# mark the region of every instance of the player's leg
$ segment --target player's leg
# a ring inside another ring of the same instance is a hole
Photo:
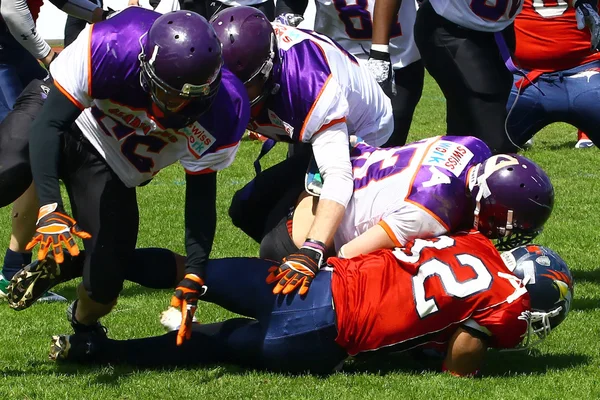
[[[82,334],[54,336],[49,357],[56,360],[84,363],[115,364],[125,364],[142,367],[155,367],[216,364],[217,363],[228,363],[251,367],[259,367],[259,356],[264,336],[264,329],[257,321],[243,318],[235,318],[220,323],[204,324],[194,324],[192,337],[180,346],[176,345],[177,330],[160,336],[126,340],[112,340],[94,335]]]
[[[290,188],[303,185],[304,175],[309,162],[309,158],[304,153],[291,156],[277,165],[263,171],[241,189],[237,191],[233,197],[229,210],[229,214],[233,224],[255,240],[260,243],[265,232],[266,224],[269,215],[281,198]]]
[[[394,78],[396,94],[391,97],[393,111],[394,125],[394,130],[392,135],[383,147],[403,146],[406,142],[416,106],[421,97],[424,83],[424,66],[422,61],[419,60],[403,68],[394,70]]]
[[[455,42],[456,38],[446,30],[447,22],[435,12],[429,2],[425,1],[418,10],[414,29],[415,42],[419,50],[423,62],[430,75],[435,79],[446,99],[447,117],[447,134],[464,135],[471,131],[468,116],[460,114],[464,108],[461,102],[462,98],[461,94],[466,91],[464,83],[460,78],[460,72],[453,60],[452,53],[446,48],[446,44]]]
[[[591,141],[597,146],[600,145],[600,115],[598,105],[600,101],[600,74],[597,72],[600,67],[600,61],[595,61],[563,72],[568,76],[564,80],[566,85],[570,102],[567,118],[565,122],[571,123],[580,130],[586,133]]]
[[[267,0],[267,1],[257,4],[251,5],[254,7],[258,9],[265,14],[265,15],[269,21],[273,21],[275,17],[275,4],[274,0]]]
[[[265,234],[261,242],[259,257],[266,259],[279,260],[297,251],[304,242],[314,219],[314,214],[316,207],[316,201],[314,207],[311,206],[312,201],[315,197],[309,195],[300,188],[293,188],[284,195],[268,217],[266,224]],[[296,221],[297,227],[294,227],[294,218]],[[298,197],[298,192],[301,192],[300,197]],[[296,234],[294,241],[294,229]]]
[[[514,82],[507,105],[506,132],[515,145],[524,148],[530,139],[545,126],[557,120],[555,113],[553,111],[560,107],[556,102],[562,102],[561,98],[565,95],[564,91],[557,87],[554,82],[549,82],[544,79],[539,79],[532,83],[529,82],[520,75],[514,75]],[[525,82],[525,86],[520,89],[516,85]]]
[[[313,289],[305,296],[270,296],[274,299],[271,310],[256,320],[238,318],[215,324],[194,325],[191,339],[176,347],[176,331],[158,337],[121,341],[111,340],[96,336],[79,334],[54,338],[51,353],[52,358],[79,362],[124,363],[148,367],[175,365],[229,363],[249,367],[279,371],[296,372],[310,371],[320,373],[332,372],[347,357],[347,353],[335,343],[337,333],[330,289],[331,272],[321,272],[313,282]]]
[[[0,207],[14,202],[11,215],[12,233],[9,247],[5,255],[2,274],[5,278],[0,278],[0,292],[7,288],[8,282],[16,272],[31,262],[31,252],[26,251],[26,245],[31,239],[34,233],[38,207],[30,169],[28,147],[30,126],[41,108],[49,90],[44,81],[34,79],[23,91],[15,103],[13,110],[0,125]],[[64,300],[64,297],[49,293],[43,296],[44,301]]]
[[[98,326],[98,319],[109,313],[114,306],[122,287],[128,262],[132,257],[137,238],[139,218],[135,188],[126,187],[78,129],[72,128],[65,136],[65,145],[61,162],[61,176],[69,194],[74,217],[83,231],[91,233],[91,238],[83,241],[86,251],[83,272],[83,282],[78,289],[78,298],[72,321],[73,328],[82,330]]]
[[[10,307],[16,310],[23,310],[31,306],[39,299],[46,301],[48,296],[53,294],[49,290],[57,285],[83,276],[86,251],[82,250],[79,255],[74,257],[67,253],[64,262],[58,266],[50,256],[41,261],[36,260],[17,272],[9,283],[6,291]],[[184,277],[186,258],[169,250],[160,248],[142,248],[134,251],[130,260],[126,262],[125,280],[131,281],[147,288],[164,289],[174,288]]]
[[[506,103],[508,99],[512,77],[502,59],[493,34],[484,32],[479,32],[460,27],[448,21],[436,14],[428,1],[419,8],[415,25],[415,40],[427,69],[437,82],[447,100],[447,118],[448,134],[461,135],[472,135],[484,140],[494,152],[511,151],[513,147],[505,134],[503,124],[506,117]],[[483,113],[479,108],[482,104],[485,109]]]

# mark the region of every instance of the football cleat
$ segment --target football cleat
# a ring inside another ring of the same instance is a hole
[[[92,333],[80,334],[68,335],[56,335],[52,337],[49,358],[53,361],[70,361],[82,363],[94,361],[95,356],[97,353],[99,341],[105,340],[105,337],[100,337]]]
[[[52,257],[48,257],[43,260],[36,260],[31,263],[15,274],[8,285],[6,294],[9,302],[10,307],[18,311],[28,308],[38,300],[43,301],[67,301],[64,297],[48,291],[51,288],[61,282],[60,272],[60,265],[56,263]]]
[[[102,325],[99,321],[91,325],[85,325],[77,321],[74,317],[76,313],[77,304],[78,300],[74,300],[69,306],[66,311],[66,316],[71,326],[76,334],[91,334],[105,338],[107,333],[107,328]]]
[[[578,140],[574,147],[579,149],[584,148],[589,148],[594,146],[594,144],[585,133],[579,130],[578,133]]]

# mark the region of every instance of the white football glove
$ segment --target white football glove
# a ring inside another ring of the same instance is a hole
[[[367,66],[369,70],[379,84],[386,82],[390,79],[391,65],[390,61],[381,60],[372,58],[369,58],[367,62]]]
[[[578,0],[575,4],[577,27],[580,31],[587,26],[590,31],[591,37],[591,50],[597,51],[600,43],[600,17],[596,8],[592,4],[587,2],[584,0]]]

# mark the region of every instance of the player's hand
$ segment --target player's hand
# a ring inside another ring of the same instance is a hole
[[[192,331],[191,328],[199,297],[203,296],[207,290],[203,280],[198,276],[194,274],[186,274],[184,278],[177,287],[174,294],[171,299],[170,306],[180,309],[182,318],[177,337],[177,346],[181,345],[186,340],[190,339]]]
[[[275,18],[275,22],[278,22],[284,25],[292,26],[293,27],[297,27],[304,19],[302,15],[291,13],[283,13],[285,14],[281,14]]]
[[[103,10],[102,15],[102,19],[103,21],[108,19],[112,17],[116,12],[115,10],[109,7],[108,8],[107,10]]]
[[[367,67],[378,83],[389,97],[392,91],[392,70],[390,56],[388,52],[379,51],[371,49],[367,63]]]
[[[273,291],[274,294],[289,294],[299,287],[299,294],[304,295],[308,292],[310,284],[318,272],[324,261],[325,244],[314,240],[307,239],[303,246],[296,252],[283,259],[284,263],[279,266],[274,266],[269,269],[269,274],[266,280],[268,284],[278,282]]]
[[[33,238],[26,247],[28,251],[32,249],[39,243],[38,260],[44,260],[49,250],[52,249],[55,261],[59,264],[64,261],[64,256],[62,246],[64,245],[72,256],[77,256],[79,253],[79,249],[74,239],[73,235],[85,239],[91,238],[90,234],[80,229],[75,220],[65,213],[63,209],[56,203],[53,203],[42,206],[39,210],[36,232]]]
[[[591,38],[591,50],[597,51],[600,43],[600,16],[599,16],[596,4],[588,0],[576,0],[575,5],[577,26],[580,31],[586,27],[590,30]]]

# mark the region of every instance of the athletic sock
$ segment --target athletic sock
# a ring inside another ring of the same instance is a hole
[[[17,272],[27,265],[31,263],[32,257],[32,253],[23,253],[15,252],[9,249],[7,249],[4,260],[4,264],[2,270],[2,274],[6,280],[10,280]]]

